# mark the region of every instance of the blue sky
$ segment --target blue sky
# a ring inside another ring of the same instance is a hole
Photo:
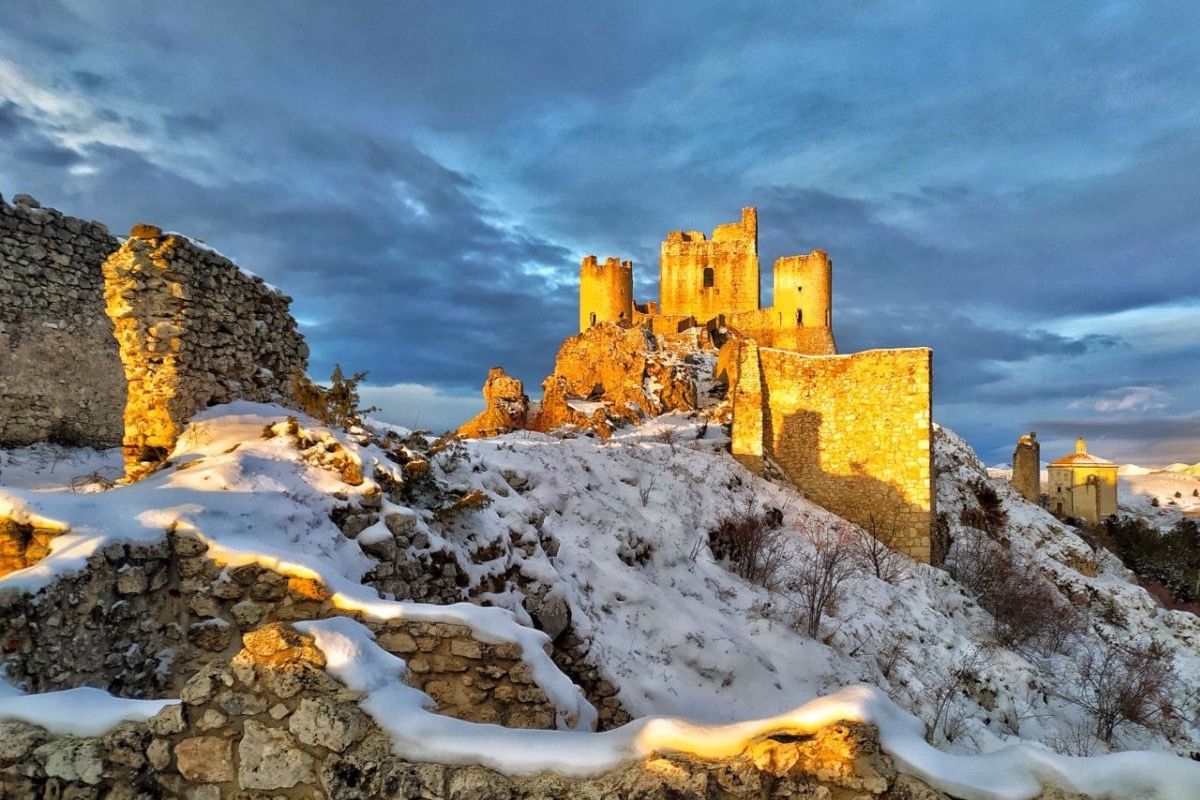
[[[200,238],[287,291],[313,350],[312,373],[323,378],[335,363],[370,372],[371,398],[399,422],[449,428],[472,413],[488,366],[503,365],[535,394],[561,339],[575,330],[579,258],[590,253],[634,259],[639,300],[657,296],[657,244],[672,228],[706,229],[738,218],[742,205],[759,206],[761,260],[823,247],[835,261],[835,332],[842,350],[924,345],[935,349],[935,418],[965,435],[989,464],[1009,459],[1017,435],[1036,427],[1046,456],[1066,454],[1079,434],[1102,456],[1143,463],[1200,462],[1200,214],[1200,15],[1189,0],[1010,2],[605,3],[519,2],[153,2],[43,0],[0,6],[0,193],[28,193],[71,214],[105,221],[118,234],[142,220]]]

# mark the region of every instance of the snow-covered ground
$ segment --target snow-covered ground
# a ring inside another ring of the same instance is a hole
[[[560,748],[593,765],[649,724],[641,720],[620,736],[583,734],[596,713],[540,650],[546,636],[533,629],[523,601],[532,592],[566,601],[576,635],[592,644],[589,654],[633,716],[682,718],[691,723],[664,721],[679,748],[699,747],[701,739],[745,736],[744,720],[830,712],[875,721],[890,752],[917,773],[963,797],[1029,797],[1037,778],[1057,775],[1068,788],[1101,774],[1167,782],[1148,797],[1189,798],[1200,781],[1200,765],[1163,756],[1163,768],[1130,767],[1130,761],[1074,762],[1050,754],[1136,748],[1185,754],[1200,751],[1196,697],[1181,697],[1177,730],[1170,737],[1131,725],[1121,727],[1112,748],[1089,740],[1091,717],[1067,699],[1075,673],[1068,653],[1037,654],[1006,649],[995,642],[993,619],[942,570],[911,562],[892,584],[860,570],[845,583],[813,639],[791,595],[748,584],[713,559],[706,537],[722,518],[746,509],[780,509],[787,529],[826,529],[843,523],[788,489],[752,476],[728,456],[720,426],[671,415],[603,440],[522,432],[465,444],[431,460],[440,481],[453,489],[486,493],[491,503],[448,524],[435,522],[432,509],[385,502],[384,511],[412,514],[433,547],[454,549],[476,588],[492,576],[519,573],[521,579],[477,595],[493,608],[395,603],[360,583],[374,562],[329,520],[336,498],[371,490],[376,469],[404,480],[381,449],[301,420],[315,435],[339,441],[362,465],[367,483],[349,488],[336,473],[307,463],[287,437],[262,438],[263,427],[290,413],[277,407],[240,403],[208,410],[193,423],[172,456],[173,466],[137,484],[94,493],[71,491],[72,479],[114,459],[109,452],[68,470],[27,450],[7,452],[0,473],[0,512],[69,528],[43,563],[0,579],[0,589],[34,590],[62,572],[82,568],[87,555],[112,539],[155,540],[172,524],[205,538],[213,556],[230,564],[254,562],[285,573],[321,578],[338,596],[339,606],[360,608],[373,616],[457,620],[495,641],[517,641],[560,714]],[[1009,518],[1008,545],[1079,604],[1087,623],[1072,646],[1080,649],[1110,641],[1161,644],[1184,687],[1200,686],[1200,623],[1188,613],[1161,611],[1114,558],[1097,555],[1067,527],[993,480]],[[403,663],[371,646],[353,626],[324,622],[311,624],[323,647],[341,648],[344,678],[362,684],[396,719],[420,723],[429,734],[397,748],[414,757],[482,748],[520,772],[522,732],[496,743],[465,723],[426,725],[421,698],[394,687]],[[954,536],[967,536],[956,520],[971,500],[968,483],[987,478],[983,467],[960,438],[943,431],[938,436],[939,504]],[[33,699],[0,692],[0,715],[11,714],[18,700],[27,718]],[[933,741],[954,758],[928,748],[913,714],[931,725]],[[796,559],[805,557],[805,545],[795,540]]]

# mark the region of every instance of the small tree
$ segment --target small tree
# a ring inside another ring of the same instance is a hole
[[[777,590],[792,556],[792,548],[786,539],[788,532],[782,528],[782,515],[777,509],[760,509],[754,504],[748,504],[745,508],[720,519],[716,527],[708,535],[708,543],[715,559],[725,563],[728,569],[748,581],[772,590]]]
[[[897,584],[909,575],[910,560],[897,550],[898,528],[895,516],[882,513],[871,513],[865,526],[855,526],[851,528],[852,535],[851,548],[854,559],[862,569],[889,583]]]
[[[335,364],[328,389],[315,383],[303,373],[294,373],[292,381],[292,392],[299,410],[326,424],[346,429],[361,424],[362,415],[379,410],[375,407],[359,408],[360,399],[358,389],[360,382],[367,376],[366,372],[355,373],[349,378],[345,377],[339,364]]]
[[[797,607],[805,624],[805,630],[812,637],[817,638],[824,613],[836,602],[841,585],[858,570],[854,556],[855,535],[851,525],[840,521],[827,528],[807,519],[796,531],[803,545],[796,554],[794,565],[785,584],[785,592]]]

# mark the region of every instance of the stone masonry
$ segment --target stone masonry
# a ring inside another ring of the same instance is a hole
[[[123,443],[127,473],[135,474],[146,464],[160,463],[169,453],[188,418],[203,407],[240,398],[261,401],[280,401],[290,396],[292,375],[305,369],[308,350],[288,309],[291,300],[219,255],[180,236],[164,233],[153,226],[137,225],[122,247],[111,255],[103,265],[107,311],[113,323],[128,386]]]
[[[386,797],[438,800],[508,800],[610,798],[626,800],[672,797],[682,800],[723,800],[735,798],[842,798],[860,800],[944,800],[946,796],[897,771],[869,725],[839,722],[814,730],[780,730],[750,740],[741,752],[729,758],[709,759],[677,753],[654,754],[590,776],[508,776],[479,766],[408,762],[396,755],[391,739],[359,704],[361,697],[327,672],[325,656],[309,638],[287,625],[271,624],[245,634],[235,655],[213,661],[184,685],[178,703],[169,705],[145,723],[125,722],[99,737],[57,735],[19,720],[0,720],[0,799],[145,800],[156,798],[199,800],[266,798],[357,800]]]
[[[0,446],[19,446],[46,440],[108,448],[121,442],[126,389],[111,322],[104,312],[102,263],[119,245],[102,224],[73,218],[44,207],[27,195],[16,195],[11,206],[0,196]]]
[[[1040,475],[1040,445],[1037,440],[1036,430],[1020,437],[1014,451],[1012,466],[1011,483],[1014,489],[1028,501],[1036,504],[1040,503],[1041,490]]]
[[[270,401],[288,398],[293,373],[305,371],[308,350],[288,310],[290,299],[221,256],[185,238],[139,224],[123,245],[100,224],[67,217],[25,195],[16,195],[11,206],[0,196],[0,446],[18,446],[45,440],[98,447],[125,446],[128,472],[137,473],[142,462],[157,463],[172,447],[183,422],[204,406],[239,399]]]
[[[833,512],[864,527],[897,549],[926,564],[931,560],[931,531],[936,517],[932,456],[931,381],[932,353],[927,349],[868,351],[850,355],[817,357],[758,347],[751,339],[738,342],[737,372],[731,391],[733,399],[732,453],[751,470],[762,473],[770,460],[809,498]]]

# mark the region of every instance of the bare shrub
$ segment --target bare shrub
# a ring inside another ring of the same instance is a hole
[[[898,538],[898,524],[894,516],[880,514],[870,514],[866,526],[855,526],[851,528],[852,534],[851,548],[853,557],[862,569],[891,584],[896,584],[908,577],[911,563],[907,556],[895,549]]]
[[[782,526],[782,515],[775,509],[760,509],[753,503],[743,509],[719,520],[716,528],[708,533],[708,543],[715,559],[724,563],[733,572],[748,581],[772,590],[777,589],[791,559],[792,549],[787,541],[787,533]]]
[[[1080,757],[1089,757],[1097,754],[1098,748],[1098,740],[1095,736],[1091,727],[1085,724],[1071,724],[1064,733],[1049,737],[1045,743],[1055,752],[1066,755]]]
[[[993,616],[993,633],[998,643],[1005,646],[1048,654],[1062,650],[1069,639],[1083,629],[1085,623],[1080,613],[1044,575],[1026,558],[1010,547],[978,532],[969,532],[956,542],[948,572]]]
[[[680,436],[680,432],[677,427],[667,426],[660,429],[654,436],[655,440],[668,446],[672,454],[676,453]]]
[[[969,685],[980,682],[979,672],[986,660],[982,652],[975,647],[964,653],[947,673],[940,675],[926,672],[923,682],[927,699],[933,707],[926,738],[932,744],[939,738],[946,742],[951,742],[963,733],[969,715],[955,700],[967,696]]]
[[[977,506],[964,508],[959,519],[963,524],[983,531],[993,536],[997,536],[1002,533],[1008,522],[1008,515],[1003,509],[1002,502],[998,494],[990,484],[982,480],[978,480],[969,485],[977,502]]]
[[[647,507],[651,493],[655,486],[657,475],[652,475],[649,481],[646,485],[638,487],[638,492],[642,507]]]
[[[902,639],[893,633],[884,638],[874,655],[876,665],[884,679],[890,681],[900,663],[904,661],[912,661],[911,655]]]
[[[1159,643],[1124,645],[1100,642],[1082,648],[1077,660],[1075,680],[1065,681],[1053,692],[1059,697],[1081,707],[1093,715],[1095,721],[1094,734],[1100,740],[1111,743],[1118,727],[1126,723],[1135,725],[1170,736],[1179,718],[1171,698],[1179,693],[1180,682],[1173,668],[1170,655]]]
[[[784,584],[784,592],[796,606],[804,623],[805,631],[814,638],[818,635],[823,616],[837,600],[841,584],[859,570],[854,557],[854,540],[853,525],[840,521],[830,526],[825,526],[811,520],[806,520],[794,531],[804,546],[797,550],[792,567]]]

